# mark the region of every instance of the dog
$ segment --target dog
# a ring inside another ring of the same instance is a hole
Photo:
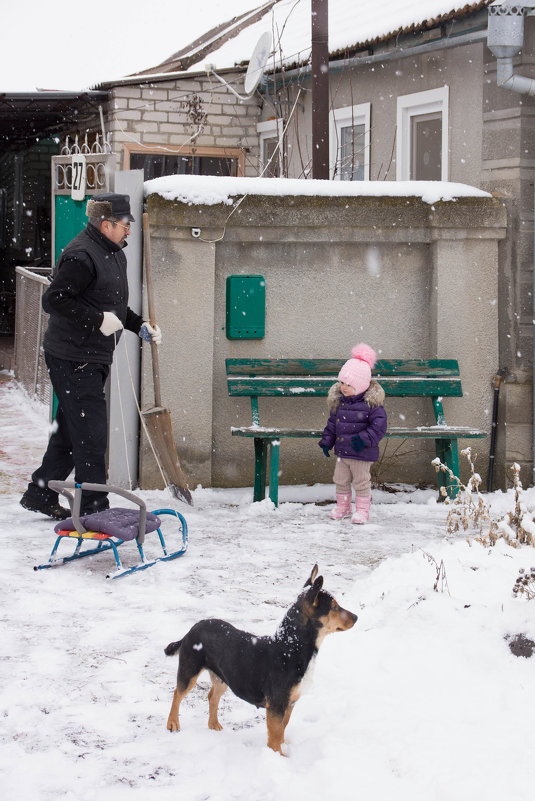
[[[218,719],[218,704],[228,686],[236,696],[258,707],[266,708],[267,746],[281,755],[285,731],[294,706],[300,695],[305,676],[326,634],[353,628],[358,616],[340,607],[331,594],[323,590],[323,576],[317,576],[319,566],[315,565],[295,603],[290,608],[273,636],[255,636],[218,619],[205,619],[195,624],[181,640],[168,644],[164,651],[169,657],[180,651],[176,686],[166,728],[172,732],[180,730],[179,710],[182,700],[191,691],[203,669],[208,670],[212,683],[208,694],[209,708],[208,727],[213,730],[223,729]]]

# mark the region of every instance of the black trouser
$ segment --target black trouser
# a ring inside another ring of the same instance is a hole
[[[97,363],[78,363],[57,358],[45,353],[45,359],[52,385],[58,399],[59,406],[51,437],[41,465],[32,475],[32,482],[44,492],[47,499],[57,500],[57,494],[48,489],[48,480],[66,480],[74,468],[74,481],[106,484],[106,464],[105,459],[108,432],[106,404],[104,386],[109,373],[109,365]],[[86,514],[108,507],[107,493],[83,492],[81,513]]]

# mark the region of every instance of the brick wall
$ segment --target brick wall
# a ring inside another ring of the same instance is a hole
[[[157,146],[156,152],[166,152],[167,147],[176,149],[185,154],[203,155],[203,149],[221,149],[220,157],[226,157],[225,149],[242,150],[240,173],[247,175],[258,175],[258,139],[256,126],[260,113],[260,99],[256,96],[245,101],[240,100],[214,78],[202,75],[195,75],[190,78],[157,80],[153,79],[142,83],[111,85],[111,98],[107,107],[106,120],[107,129],[111,134],[112,149],[120,156],[119,168],[128,165],[128,153],[137,147]],[[237,91],[243,90],[243,73],[226,73],[225,79],[235,86]]]

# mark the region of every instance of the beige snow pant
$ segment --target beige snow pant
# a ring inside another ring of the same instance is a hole
[[[336,486],[336,494],[351,494],[351,484],[355,491],[355,495],[359,497],[369,497],[371,494],[371,477],[370,473],[373,462],[353,459],[348,459],[337,457],[333,480]]]

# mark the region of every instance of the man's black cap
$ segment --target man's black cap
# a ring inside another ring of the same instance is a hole
[[[131,213],[130,204],[130,196],[125,194],[109,193],[101,193],[92,196],[88,201],[86,211],[87,217],[95,217],[103,219],[109,218],[124,219],[131,221],[135,221]]]

